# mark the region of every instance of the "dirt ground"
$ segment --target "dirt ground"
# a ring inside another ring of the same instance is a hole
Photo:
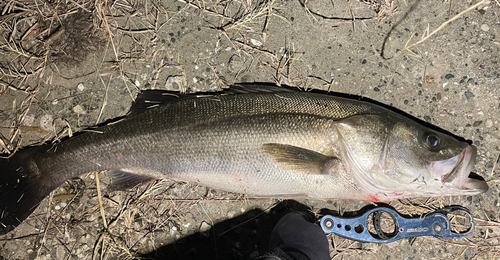
[[[304,0],[125,0],[106,1],[68,0],[13,0],[0,2],[0,153],[6,156],[20,147],[58,140],[86,128],[126,114],[139,91],[149,89],[165,89],[185,92],[212,91],[240,82],[263,82],[333,91],[363,96],[392,106],[471,141],[478,147],[478,158],[474,171],[488,181],[491,190],[478,196],[402,200],[389,203],[403,214],[416,217],[447,205],[461,205],[469,208],[475,218],[476,230],[470,238],[455,241],[426,237],[383,244],[361,243],[330,235],[332,259],[496,259],[500,257],[499,167],[500,141],[500,5],[498,1],[478,1]],[[326,208],[340,215],[362,209],[368,203],[353,201],[331,201],[258,199],[185,183],[165,181],[128,191],[109,192],[102,188],[102,214],[97,192],[96,175],[92,173],[66,183],[45,200],[29,218],[13,232],[0,237],[0,259],[246,259],[266,253],[270,230],[279,218],[288,211],[306,206],[317,212]],[[107,173],[99,173],[102,187],[108,182]]]

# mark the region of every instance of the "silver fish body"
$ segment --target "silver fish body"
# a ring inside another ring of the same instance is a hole
[[[143,180],[164,178],[198,183],[214,188],[266,197],[307,197],[329,199],[351,199],[371,201],[388,201],[400,198],[428,196],[471,195],[483,192],[487,189],[486,182],[468,177],[475,160],[476,148],[445,134],[428,128],[407,117],[372,103],[317,93],[285,90],[281,91],[254,88],[250,93],[179,98],[168,96],[166,104],[153,108],[100,128],[96,131],[84,133],[55,145],[23,150],[7,161],[0,161],[5,172],[0,172],[0,195],[9,194],[9,201],[0,198],[1,221],[5,226],[3,234],[18,225],[49,192],[70,178],[92,171],[112,170],[118,183],[137,182]],[[5,177],[6,173],[17,178]],[[18,208],[30,207],[29,211]]]

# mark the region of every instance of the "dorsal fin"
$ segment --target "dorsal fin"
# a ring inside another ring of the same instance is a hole
[[[241,84],[236,84],[231,86],[230,88],[223,90],[224,94],[237,94],[260,93],[287,93],[300,92],[301,90],[297,88],[287,87],[281,87],[274,85],[269,84],[249,83],[239,83]]]
[[[184,98],[193,98],[193,95],[181,94],[178,92],[159,90],[147,90],[139,93],[134,102],[130,110],[129,115],[133,115],[138,114],[152,108],[159,106],[167,105],[169,103],[173,101],[177,101]]]
[[[214,92],[200,92],[188,94],[182,94],[178,92],[163,90],[147,90],[140,92],[131,108],[129,115],[133,115],[138,114],[154,107],[167,105],[168,103],[187,99],[218,96],[224,95],[252,94],[265,93],[269,94],[274,93],[288,93],[300,91],[301,90],[287,87],[279,87],[275,85],[251,83],[240,84],[234,85],[229,88]]]

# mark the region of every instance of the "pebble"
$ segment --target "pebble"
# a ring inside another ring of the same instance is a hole
[[[494,163],[491,161],[490,161],[486,163],[485,166],[487,169],[492,169],[494,167]]]
[[[493,121],[491,119],[487,119],[485,123],[485,127],[490,128],[493,126]]]
[[[187,81],[185,77],[183,76],[171,76],[169,77],[168,77],[166,82],[165,87],[167,90],[177,91],[181,89],[181,88],[185,88],[187,85]]]
[[[432,122],[431,121],[431,117],[426,115],[425,117],[424,115],[424,120],[428,123]]]
[[[210,224],[206,223],[208,222],[203,221],[200,226],[199,231],[201,232],[205,232],[209,231],[211,227]]]
[[[473,92],[467,91],[465,93],[465,97],[470,100],[471,99],[476,96],[472,93]]]
[[[237,56],[233,56],[228,63],[228,67],[230,71],[235,72],[237,72],[243,69],[244,69],[245,63],[243,59]]]
[[[445,79],[451,79],[455,77],[453,74],[446,74],[445,77]]]
[[[81,83],[80,82],[77,86],[77,88],[79,91],[83,91],[85,88],[83,84]]]
[[[482,124],[483,121],[476,121],[473,123],[473,127],[476,127]]]
[[[481,30],[485,31],[485,32],[489,31],[490,27],[486,24],[482,24],[481,26]]]
[[[467,82],[469,85],[473,85],[474,87],[475,83],[474,79],[470,78],[470,80],[469,78]]]
[[[469,259],[469,258],[472,254],[473,253],[471,249],[467,249],[464,254],[465,259]]]
[[[40,127],[44,130],[48,132],[51,132],[52,128],[52,125],[53,119],[52,115],[46,114],[40,118]]]
[[[73,107],[73,111],[78,114],[86,114],[86,112],[82,106],[80,105],[76,105],[78,106]]]
[[[263,45],[262,42],[259,41],[255,39],[250,39],[251,43],[256,46],[258,46],[258,47]]]

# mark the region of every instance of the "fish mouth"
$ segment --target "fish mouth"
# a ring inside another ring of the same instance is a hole
[[[431,163],[431,168],[436,175],[441,176],[441,182],[448,187],[458,191],[463,194],[478,194],[488,191],[488,184],[476,174],[471,172],[475,164],[477,153],[477,148],[473,146],[468,145],[460,154],[447,160],[445,160]]]

